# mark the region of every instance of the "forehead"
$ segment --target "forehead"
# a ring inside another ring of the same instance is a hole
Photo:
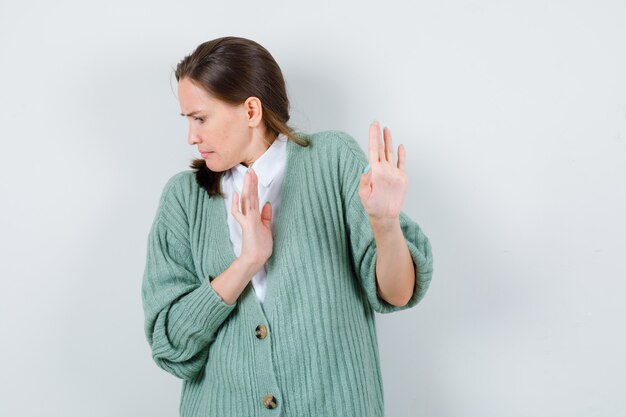
[[[219,101],[205,90],[192,81],[187,78],[183,78],[178,85],[178,97],[182,106],[194,106],[217,105]]]

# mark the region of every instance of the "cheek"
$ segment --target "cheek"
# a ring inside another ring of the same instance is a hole
[[[247,134],[249,130],[247,114],[243,110],[231,111],[228,118],[228,123],[231,131],[233,135],[237,137],[241,137]]]
[[[206,121],[198,126],[198,131],[200,132],[203,139],[207,144],[214,148],[221,148],[222,138],[224,134],[222,127],[213,120],[204,120]]]
[[[205,124],[212,134],[215,141],[222,142],[229,136],[231,136],[235,125],[235,120],[233,120],[232,116],[228,114],[217,113],[211,116],[210,124],[205,122]]]
[[[222,123],[215,139],[225,148],[239,147],[242,141],[242,138],[245,137],[247,130],[245,125],[239,120],[231,116],[229,119],[225,119]]]

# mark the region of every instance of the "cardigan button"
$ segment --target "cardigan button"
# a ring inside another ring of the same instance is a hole
[[[268,409],[273,409],[277,407],[277,402],[276,398],[272,395],[269,394],[264,396],[263,402],[264,406]]]
[[[263,339],[266,337],[267,333],[267,328],[263,324],[259,324],[256,328],[255,331],[256,338]]]

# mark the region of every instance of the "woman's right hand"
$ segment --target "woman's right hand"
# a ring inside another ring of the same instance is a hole
[[[232,199],[231,212],[242,228],[242,248],[240,256],[241,260],[257,271],[262,267],[272,254],[273,246],[273,240],[271,228],[272,211],[271,204],[266,203],[260,213],[259,211],[258,188],[258,177],[251,167],[244,177],[241,199],[241,212],[239,209],[239,194],[235,192]]]

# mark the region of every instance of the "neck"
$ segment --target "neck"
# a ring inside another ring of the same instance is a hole
[[[262,155],[266,152],[276,139],[278,137],[271,134],[268,134],[265,138],[253,139],[251,144],[251,148],[249,154],[252,156],[248,158],[241,162],[241,164],[247,167],[251,165]]]

